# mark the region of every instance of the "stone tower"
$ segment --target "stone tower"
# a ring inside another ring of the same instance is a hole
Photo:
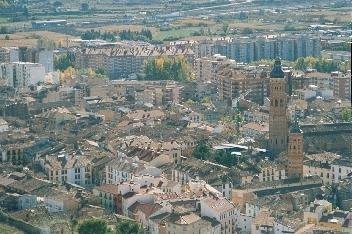
[[[280,59],[276,59],[275,63],[270,75],[270,100],[269,123],[269,147],[273,155],[277,155],[282,152],[287,150],[288,136],[288,127],[287,108],[287,104],[288,98],[286,92],[286,82],[284,78],[285,76],[284,72],[283,72]]]
[[[303,134],[298,124],[298,120],[296,115],[295,114],[295,119],[293,124],[290,129],[289,139],[288,146],[287,155],[288,159],[287,166],[287,174],[289,178],[293,178],[302,177],[303,175]]]

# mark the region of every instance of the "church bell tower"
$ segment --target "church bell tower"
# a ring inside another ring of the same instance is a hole
[[[269,147],[273,155],[277,155],[282,152],[287,150],[288,138],[288,126],[287,109],[287,105],[288,97],[286,91],[286,86],[285,75],[283,71],[280,59],[276,59],[275,63],[270,75],[270,100],[269,123]]]

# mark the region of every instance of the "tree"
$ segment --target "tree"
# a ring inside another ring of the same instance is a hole
[[[88,3],[82,3],[81,6],[81,10],[84,11],[88,11],[89,10],[89,6]]]
[[[248,16],[245,12],[241,11],[239,15],[239,19],[241,20],[248,19]]]
[[[226,23],[225,22],[222,26],[222,28],[225,34],[226,34],[229,28],[229,25]]]
[[[208,144],[207,140],[203,139],[202,138],[197,144],[192,153],[193,157],[198,158],[196,159],[207,160],[210,158],[211,154],[211,150]]]
[[[236,131],[239,132],[240,127],[243,121],[243,116],[242,118],[241,114],[237,113],[239,114],[236,114],[233,118],[233,120],[236,125]]]
[[[237,163],[237,157],[229,152],[222,150],[217,150],[214,156],[215,163],[216,161],[219,164],[229,167],[235,166]]]
[[[148,29],[143,29],[140,31],[131,31],[129,28],[128,30],[124,30],[120,32],[119,31],[119,36],[121,40],[131,40],[138,41],[136,40],[147,41],[151,41],[153,38],[151,31]]]
[[[0,29],[0,34],[5,34],[9,33],[8,28],[5,26],[1,26]]]
[[[294,25],[290,24],[286,24],[284,27],[284,31],[296,31],[296,29]]]
[[[301,57],[297,59],[295,66],[295,68],[300,70],[305,71],[307,69],[307,65],[306,65],[303,57]]]
[[[341,112],[341,117],[343,121],[348,122],[352,122],[352,109],[350,108],[344,108]]]
[[[96,74],[105,75],[106,75],[106,70],[103,68],[97,68],[95,71]]]
[[[68,67],[67,69],[61,72],[60,73],[60,82],[63,84],[67,83],[71,80],[72,80],[74,75],[76,75],[76,70],[72,67]]]
[[[253,29],[249,28],[244,28],[241,33],[245,35],[252,34],[253,34]]]
[[[37,41],[37,48],[44,48],[50,50],[52,50],[56,48],[57,47],[55,41],[51,40],[47,38],[38,37],[40,38]]]
[[[5,35],[5,40],[10,40],[10,36],[9,35]]]
[[[63,5],[63,3],[59,1],[55,1],[53,4],[54,8],[62,7]]]
[[[340,63],[333,61],[329,60],[319,57],[321,58],[317,58],[310,56],[308,57],[302,58],[302,57],[297,59],[295,63],[295,68],[301,70],[306,70],[307,68],[311,68],[315,69],[319,72],[323,72],[328,73],[333,71],[337,71],[339,69],[343,69],[345,68],[345,64],[344,66],[339,66],[343,63],[341,61]]]
[[[75,58],[73,54],[69,53],[66,54],[54,57],[54,64],[55,70],[58,70],[63,71],[70,67],[74,67],[74,62]]]
[[[187,60],[182,56],[174,58],[162,57],[162,56],[155,59],[148,61],[145,65],[143,71],[144,75],[140,77],[140,79],[149,80],[166,80],[185,81],[191,79],[191,68]]]
[[[103,220],[97,219],[93,219],[91,220],[87,220],[80,224],[78,228],[78,230],[79,234],[105,234],[107,231],[107,223]]]
[[[118,222],[116,226],[116,234],[138,234],[142,233],[142,231],[140,227],[137,222],[127,220],[123,220],[123,221]]]

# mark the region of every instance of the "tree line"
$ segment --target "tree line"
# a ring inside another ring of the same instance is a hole
[[[103,32],[103,33],[99,30],[97,31],[93,29],[92,30],[83,32],[81,35],[81,39],[84,40],[95,40],[100,39],[112,42],[114,42],[116,41],[116,37],[114,33],[110,32]]]
[[[296,69],[304,71],[310,68],[312,69],[316,69],[319,72],[330,72],[339,70],[339,63],[329,60],[322,58],[317,58],[313,57],[309,56],[311,57],[307,57],[303,58],[303,57],[297,59],[295,63],[295,67]]]
[[[143,74],[139,78],[142,80],[164,80],[185,81],[191,79],[191,68],[188,62],[185,57],[181,56],[174,58],[163,57],[155,58],[157,59],[150,60],[144,65]]]
[[[118,34],[121,40],[125,40],[142,41],[152,41],[153,37],[151,31],[147,29],[143,29],[140,31],[131,31],[129,28],[128,30],[124,30],[120,32]]]

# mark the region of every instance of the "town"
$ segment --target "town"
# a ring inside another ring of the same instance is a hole
[[[59,234],[73,233],[130,234],[235,234],[295,234],[352,234],[352,139],[351,74],[352,2],[342,0],[252,0],[247,1],[237,0],[178,0],[89,0],[71,1],[1,0],[0,5],[0,233]]]

